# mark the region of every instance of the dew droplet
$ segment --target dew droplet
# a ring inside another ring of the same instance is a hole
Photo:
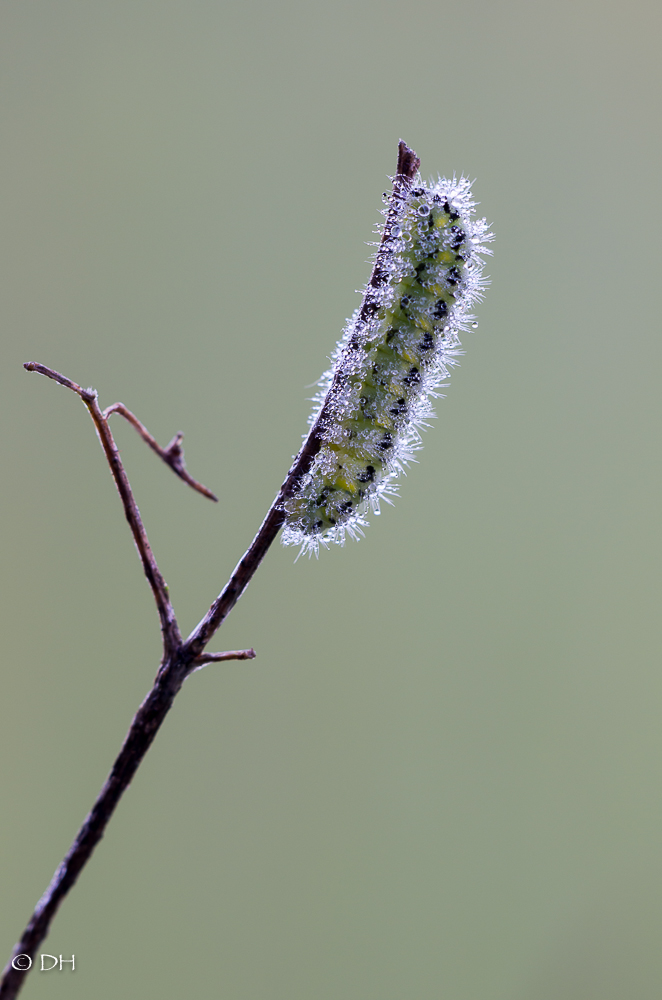
[[[479,324],[477,323],[479,322],[475,321],[471,323],[471,329],[473,329],[473,330],[477,329]]]
[[[418,207],[418,215],[422,217],[429,215],[430,211],[429,205],[424,203]]]
[[[401,227],[397,224],[392,226],[391,231],[391,235],[396,238],[400,236],[401,234]]]

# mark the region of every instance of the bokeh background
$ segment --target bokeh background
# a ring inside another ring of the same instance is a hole
[[[662,779],[660,369],[660,6],[652,0],[528,2],[213,0],[4,0],[0,17],[2,148],[2,618],[0,943],[3,963],[101,785],[159,660],[158,620],[86,410],[73,395],[20,367],[38,360],[134,409],[163,444],[184,429],[188,468],[221,496],[216,506],[187,490],[119,420],[114,429],[184,631],[199,620],[255,532],[304,433],[311,391],[368,274],[367,248],[401,136],[420,153],[424,173],[467,173],[498,238],[479,325],[397,504],[373,522],[364,541],[293,564],[294,552],[276,545],[212,648],[256,647],[256,661],[208,667],[189,680],[79,884],[64,903],[42,952],[76,956],[76,972],[31,973],[23,995],[28,998],[198,997],[255,1000],[657,1000],[662,994]]]

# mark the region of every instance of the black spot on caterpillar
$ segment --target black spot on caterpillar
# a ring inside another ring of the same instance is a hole
[[[404,397],[399,398],[389,410],[389,413],[394,416],[399,416],[406,412],[406,401]]]
[[[403,377],[403,382],[407,385],[415,385],[421,383],[421,376],[419,370],[414,365],[412,367],[404,378]]]
[[[322,378],[312,421],[320,416],[320,447],[308,474],[301,481],[295,494],[282,503],[286,519],[283,532],[284,544],[300,544],[302,551],[317,553],[320,546],[362,534],[368,508],[379,514],[379,502],[397,493],[394,481],[421,444],[420,429],[432,413],[428,397],[448,375],[460,351],[459,333],[474,324],[469,309],[482,295],[486,282],[482,277],[482,255],[491,253],[486,244],[492,239],[484,220],[474,220],[475,205],[466,178],[423,183],[418,177],[416,183],[396,204],[396,218],[390,218],[390,237],[383,247],[386,258],[371,286],[366,290],[362,307],[349,321],[333,356],[333,366]]]

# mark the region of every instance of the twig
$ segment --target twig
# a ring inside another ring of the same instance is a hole
[[[195,490],[217,503],[218,498],[205,486],[192,478],[186,469],[184,459],[184,453],[181,444],[184,436],[181,431],[176,434],[165,448],[161,448],[155,439],[137,417],[121,402],[117,402],[103,410],[102,414],[105,420],[113,413],[117,413],[124,417],[136,430],[143,439],[170,468],[184,481]]]
[[[183,643],[166,585],[156,563],[127,477],[108,424],[110,413],[118,412],[131,422],[145,440],[178,474],[197,489],[199,485],[182,474],[176,451],[181,440],[178,435],[166,449],[161,449],[139,421],[120,403],[101,411],[95,390],[83,389],[70,379],[40,364],[28,363],[25,368],[45,375],[78,394],[89,410],[123,503],[125,512],[160,616],[164,647],[163,658],[152,688],[136,713],[119,754],[97,800],[36,908],[0,979],[0,1000],[14,1000],[23,985],[28,957],[31,961],[46,935],[57,909],[91,855],[119,801],[134,775],[187,676],[207,663],[233,658],[253,658],[254,650],[204,654],[204,649],[243,593],[283,523],[282,501],[292,495],[320,448],[318,433],[325,413],[321,410],[256,536],[207,614]],[[362,315],[370,308],[371,290],[380,286],[387,279],[383,267],[384,243],[389,239],[400,201],[411,184],[419,165],[417,155],[400,141],[392,195],[382,240],[361,308]]]
[[[196,665],[203,666],[209,663],[216,662],[220,662],[228,660],[246,660],[255,658],[256,655],[254,649],[250,649],[229,651],[216,653],[203,653],[193,661]]]
[[[194,666],[190,672],[191,674],[204,668],[207,664],[232,660],[247,660],[255,658],[255,651],[252,649],[228,651],[217,653],[204,653],[197,657],[193,662]]]

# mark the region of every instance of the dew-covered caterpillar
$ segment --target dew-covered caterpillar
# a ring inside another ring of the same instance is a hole
[[[319,448],[310,468],[281,507],[285,515],[282,543],[300,545],[303,552],[317,553],[320,546],[362,534],[368,508],[379,514],[379,502],[397,493],[396,479],[421,445],[420,430],[434,414],[430,403],[461,352],[459,332],[478,326],[470,310],[486,287],[481,256],[491,252],[485,245],[493,239],[484,219],[474,219],[475,208],[470,182],[464,177],[423,182],[419,174],[409,183],[399,183],[396,174],[393,194],[384,196],[388,202],[373,277],[364,290],[362,305],[348,322],[332,358],[332,366],[322,377],[311,421]]]

